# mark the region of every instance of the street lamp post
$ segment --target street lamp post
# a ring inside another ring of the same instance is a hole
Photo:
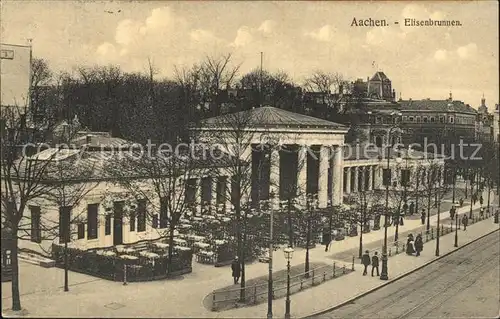
[[[459,228],[458,219],[458,214],[456,214],[455,217],[455,238],[454,247],[458,247],[458,226]]]
[[[269,244],[269,257],[268,272],[269,270],[268,277],[268,307],[267,318],[270,319],[273,317],[272,307],[273,295],[273,249],[274,251],[273,242],[273,228],[274,216],[273,201],[275,196],[274,191],[270,193],[269,209],[270,213]]]
[[[401,207],[400,203],[398,206],[398,209],[396,213],[396,221],[395,230],[394,243],[397,247],[398,244],[399,234],[399,227],[401,215],[400,213]],[[404,189],[403,198],[404,203],[406,204],[406,187],[407,186],[403,185]],[[400,156],[396,157],[396,161],[398,165],[398,167],[400,163],[401,165],[402,159]],[[401,173],[401,177],[403,177],[403,173]],[[403,183],[405,182],[401,179]]]
[[[285,314],[285,319],[290,319],[290,302],[291,304],[290,297],[290,262],[293,257],[293,252],[294,252],[293,248],[289,247],[284,249],[284,254],[287,261],[287,288],[286,293]]]
[[[472,219],[473,217],[473,196],[471,193],[471,201],[470,206],[469,219]]]
[[[441,198],[440,197],[437,203],[437,226],[436,235],[437,233],[436,241],[436,245],[435,256],[439,256],[440,252],[439,250],[440,240],[440,210],[441,204],[440,206],[441,200]],[[441,178],[441,171],[439,170],[437,175],[438,179],[438,186],[436,192],[436,197],[440,190],[441,182],[440,184]]]

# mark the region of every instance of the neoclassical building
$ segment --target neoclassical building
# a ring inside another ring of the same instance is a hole
[[[387,167],[386,150],[373,147],[364,149],[343,143],[348,128],[339,124],[271,107],[262,107],[250,110],[207,119],[193,129],[200,144],[218,149],[224,156],[221,162],[201,161],[186,178],[183,200],[194,208],[195,213],[200,215],[232,210],[233,174],[230,165],[235,156],[240,156],[243,164],[248,167],[251,184],[247,195],[241,199],[243,203],[250,203],[256,207],[259,201],[270,199],[273,195],[282,201],[292,197],[316,196],[319,208],[342,205],[346,196],[350,194],[382,188],[382,169]],[[61,210],[55,203],[40,199],[30,203],[26,217],[27,223],[31,223],[31,243],[22,242],[29,249],[41,244],[49,247],[51,242],[43,243],[39,225],[41,217],[52,220],[55,226],[59,225],[59,234],[53,241],[61,242],[61,223],[69,223],[61,214],[80,214],[78,218],[71,217],[71,245],[86,249],[111,246],[158,238],[165,235],[167,226],[161,212],[161,199],[155,197],[153,205],[131,197],[128,190],[103,171],[104,164],[114,164],[113,151],[131,146],[126,141],[101,133],[86,132],[84,136],[77,138],[74,143],[85,147],[67,151],[57,159],[64,161],[78,155],[86,163],[97,163],[92,179],[79,181],[91,188],[73,209],[71,213]],[[401,189],[399,171],[404,166],[411,168],[428,166],[434,163],[445,165],[442,159],[427,158],[423,153],[403,154],[403,159],[396,160],[399,156],[392,152],[390,156],[389,165],[396,173],[392,175],[391,189]],[[145,176],[134,176],[143,180],[143,186],[146,191],[154,186]],[[275,199],[273,208],[278,209],[279,201]]]

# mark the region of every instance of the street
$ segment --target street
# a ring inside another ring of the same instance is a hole
[[[497,231],[457,251],[404,278],[333,311],[318,316],[318,318],[363,318],[367,317],[390,318],[420,318],[443,317],[455,318],[460,317],[480,317],[491,318],[498,317],[500,306],[499,253],[500,255],[499,237],[500,233]]]

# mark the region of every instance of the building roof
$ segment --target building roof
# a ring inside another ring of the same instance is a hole
[[[428,99],[420,100],[413,100],[400,100],[399,102],[402,108],[402,111],[414,110],[425,111],[430,111],[453,112],[459,112],[475,114],[478,112],[470,106],[461,101],[453,101],[449,99],[443,100],[432,100]]]
[[[267,128],[276,127],[299,128],[324,128],[346,130],[349,128],[339,123],[331,122],[326,120],[288,111],[278,108],[267,106],[261,107],[230,114],[226,114],[216,117],[209,118],[201,121],[201,127],[216,127],[233,126],[231,121],[238,119],[238,121],[246,121],[246,126],[253,128]]]
[[[388,77],[386,76],[384,72],[380,71],[379,71],[375,73],[370,80],[371,81],[390,81]]]
[[[74,146],[79,147],[86,145],[93,148],[114,148],[112,149],[127,147],[131,146],[133,143],[129,141],[120,138],[112,137],[108,133],[100,134],[100,132],[89,132],[84,135],[74,138],[71,142]]]

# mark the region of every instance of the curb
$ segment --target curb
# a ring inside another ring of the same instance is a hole
[[[475,242],[500,230],[500,229],[495,229],[461,246],[434,259],[429,261],[418,267],[402,274],[398,276],[391,280],[387,281],[381,285],[373,288],[367,291],[357,295],[341,303],[336,305],[300,318],[310,318],[314,316],[318,316],[328,312],[332,311],[352,302],[356,300],[380,289],[409,275],[453,253],[460,249],[469,245]]]

